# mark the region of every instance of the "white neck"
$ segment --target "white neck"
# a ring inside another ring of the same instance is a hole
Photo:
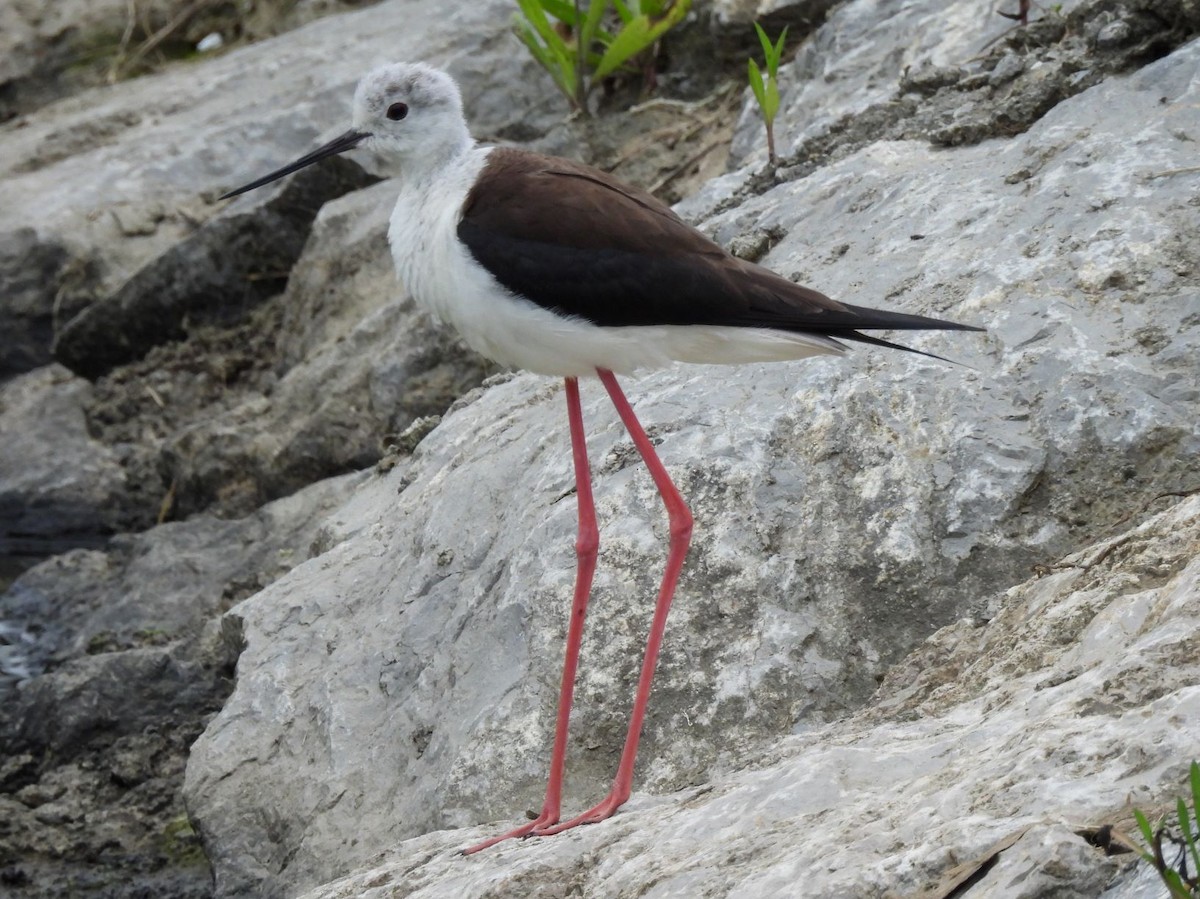
[[[457,130],[428,135],[419,152],[408,152],[392,157],[394,161],[389,168],[393,169],[395,177],[406,186],[415,186],[433,180],[440,171],[453,164],[465,153],[469,152],[476,144],[461,119]]]

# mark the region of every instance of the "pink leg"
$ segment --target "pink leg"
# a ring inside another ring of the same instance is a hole
[[[534,836],[549,835],[583,824],[595,823],[610,817],[630,797],[636,753],[650,693],[652,680],[670,606],[692,533],[693,523],[691,514],[656,453],[611,371],[600,369],[598,373],[661,495],[667,510],[670,524],[670,536],[668,558],[652,622],[634,702],[629,728],[615,779],[607,797],[594,807],[574,818],[561,824],[541,826],[532,831]]]
[[[507,839],[526,836],[536,829],[558,823],[560,816],[560,806],[570,714],[586,611],[597,559],[599,541],[577,378],[566,378],[566,393],[576,481],[579,528],[576,544],[577,573],[569,627],[550,770],[543,807],[540,815],[529,823],[464,850],[464,854],[474,853]]]

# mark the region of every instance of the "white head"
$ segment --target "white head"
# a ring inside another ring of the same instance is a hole
[[[354,97],[353,124],[355,130],[368,134],[365,145],[383,154],[405,157],[414,155],[435,157],[444,156],[457,150],[470,140],[463,114],[461,96],[457,85],[447,73],[420,63],[402,63],[383,66],[371,72],[360,81]]]
[[[463,113],[460,92],[454,80],[446,73],[421,63],[400,63],[383,66],[372,71],[360,81],[354,96],[352,129],[292,163],[225,195],[223,199],[263,186],[329,156],[363,145],[398,162],[402,172],[411,169],[423,169],[452,157],[472,143]]]

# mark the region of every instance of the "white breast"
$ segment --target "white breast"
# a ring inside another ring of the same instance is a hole
[[[453,325],[472,349],[504,365],[557,376],[586,376],[600,367],[619,373],[666,366],[672,362],[725,363],[784,360],[845,351],[841,345],[829,338],[761,329],[714,326],[663,326],[601,327],[577,318],[566,318],[506,290],[472,256],[456,235],[466,197],[492,148],[473,147],[441,166],[433,177],[403,185],[390,221],[389,240],[399,279],[421,305],[443,321]]]

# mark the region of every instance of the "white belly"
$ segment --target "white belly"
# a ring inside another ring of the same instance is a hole
[[[585,376],[601,367],[618,373],[665,366],[673,362],[726,363],[785,360],[845,351],[841,345],[827,338],[769,330],[714,326],[666,326],[600,327],[580,319],[565,318],[511,293],[478,264],[456,236],[463,203],[491,148],[475,147],[445,166],[430,184],[404,184],[390,221],[389,240],[399,279],[421,305],[443,321],[453,325],[472,349],[504,365],[556,376]]]

